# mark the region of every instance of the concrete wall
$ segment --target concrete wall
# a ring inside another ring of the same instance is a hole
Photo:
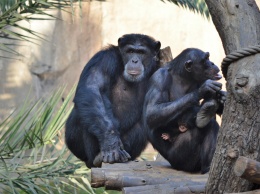
[[[79,17],[80,11],[79,7],[75,5],[74,17],[65,12],[57,11],[51,13],[57,16],[61,20],[24,22],[23,24],[38,32],[42,33],[48,41],[37,40],[38,45],[27,42],[19,42],[19,45],[12,47],[25,56],[18,56],[18,60],[13,60],[0,58],[0,119],[11,112],[24,101],[31,89],[30,98],[36,99],[49,93],[60,85],[67,84],[69,89],[73,84],[77,82],[80,74],[84,66],[93,54],[108,44],[117,44],[117,39],[124,34],[129,33],[140,33],[147,34],[162,42],[162,47],[170,46],[174,57],[187,47],[197,47],[203,50],[211,52],[211,60],[220,65],[224,55],[221,41],[215,28],[212,22],[198,15],[169,3],[164,3],[159,0],[108,0],[105,2],[92,1],[90,2],[86,1],[82,2],[82,18]],[[1,56],[10,56],[9,54],[0,52]]]

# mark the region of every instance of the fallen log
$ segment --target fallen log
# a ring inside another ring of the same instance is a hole
[[[188,185],[190,184],[179,186],[181,185],[173,183],[170,183],[166,184],[150,185],[131,187],[126,187],[122,189],[122,193],[125,194],[148,194],[155,193],[174,194],[179,194],[183,193],[188,194],[201,193],[205,193],[205,184],[197,185]]]
[[[245,179],[251,182],[255,183],[260,184],[260,162],[244,157],[242,157],[242,156],[238,158],[234,166],[234,171],[236,175],[237,176]]]
[[[259,194],[260,192],[260,190],[255,190],[251,191],[244,192],[236,193],[223,193],[226,194]]]
[[[163,166],[166,164],[161,162],[151,161],[147,162],[143,161],[141,162],[132,162],[116,164],[107,164],[103,166],[105,167],[99,168],[92,168],[91,177],[91,186],[95,188],[104,186],[107,189],[120,190],[124,187],[151,185],[170,183],[174,183],[175,186],[188,185],[198,185],[205,184],[209,175],[194,174],[178,171],[173,169],[168,166]]]

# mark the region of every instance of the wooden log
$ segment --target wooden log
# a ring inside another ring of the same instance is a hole
[[[207,180],[207,178],[203,177],[193,177],[193,178],[169,176],[159,176],[155,174],[148,174],[148,173],[140,175],[136,173],[131,174],[129,173],[123,174],[115,172],[106,172],[105,174],[105,178],[103,184],[98,186],[103,186],[106,188],[104,189],[113,190],[122,190],[123,187],[141,186],[146,185],[154,185],[166,183],[175,183],[176,186],[187,185],[189,185],[206,184]],[[94,187],[98,185],[91,183],[92,187]]]
[[[172,60],[173,59],[170,47],[168,46],[160,50],[160,65],[161,67],[165,65],[165,63],[166,63]]]
[[[205,193],[205,184],[197,185],[183,185],[181,186],[177,184],[171,183],[167,184],[150,185],[131,187],[127,187],[123,188],[122,193],[125,194],[149,194],[154,193],[173,194],[188,194],[201,193]]]
[[[244,157],[242,157],[242,156],[238,158],[234,166],[234,171],[236,175],[237,176],[245,179],[251,182],[255,183],[260,184],[260,162]]]
[[[209,175],[193,174],[179,171],[172,169],[168,166],[160,166],[160,162],[151,161],[149,162],[144,161],[139,163],[134,162],[115,164],[106,165],[101,168],[92,168],[91,177],[91,185],[96,188],[104,186],[107,189],[121,190],[123,187],[138,186],[160,184],[167,183],[171,183],[173,182],[179,185],[184,184],[205,184]]]
[[[106,163],[102,163],[102,169],[114,169],[127,170],[131,170],[135,169],[140,170],[146,170],[151,168],[155,169],[156,168],[162,169],[166,168],[172,170],[170,163],[166,160],[160,159],[162,160],[156,161],[138,161],[140,160],[131,161],[124,163],[118,163],[112,164]],[[180,172],[182,171],[177,171]]]
[[[223,193],[226,194],[259,194],[260,193],[260,189],[258,190],[249,191],[245,192],[235,193]]]

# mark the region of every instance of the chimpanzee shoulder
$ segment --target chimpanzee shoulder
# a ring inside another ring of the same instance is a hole
[[[89,61],[85,66],[81,74],[81,75],[80,79],[87,76],[91,68],[97,68],[101,70],[104,74],[108,74],[108,76],[113,76],[118,74],[120,70],[123,71],[122,59],[118,46],[112,45],[110,45],[97,52]]]
[[[150,79],[149,84],[150,85],[152,85],[158,89],[162,91],[169,89],[169,85],[172,81],[172,76],[171,78],[170,72],[171,68],[169,66],[165,66],[165,67],[160,68],[154,73]],[[150,86],[149,88],[151,88]]]

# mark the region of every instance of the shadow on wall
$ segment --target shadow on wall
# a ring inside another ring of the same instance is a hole
[[[83,13],[81,19],[79,15],[80,11],[78,5],[75,4],[74,17],[69,13],[58,11],[53,11],[50,13],[61,19],[55,20],[42,20],[20,23],[33,30],[41,33],[47,41],[41,40],[37,40],[37,44],[22,41],[16,42],[8,40],[8,43],[15,44],[13,48],[24,56],[17,57],[3,52],[0,54],[9,57],[15,57],[19,60],[6,59],[2,58],[0,61],[0,121],[12,112],[16,108],[21,105],[29,94],[29,99],[36,99],[47,94],[59,86],[67,85],[67,91],[69,91],[73,84],[78,81],[79,75],[87,61],[96,51],[101,48],[101,28],[100,24],[102,19],[101,11],[97,12],[94,10],[101,10],[101,6],[99,2],[94,3],[84,2],[82,6]],[[68,94],[65,91],[64,95]],[[69,8],[67,11],[71,11]]]

